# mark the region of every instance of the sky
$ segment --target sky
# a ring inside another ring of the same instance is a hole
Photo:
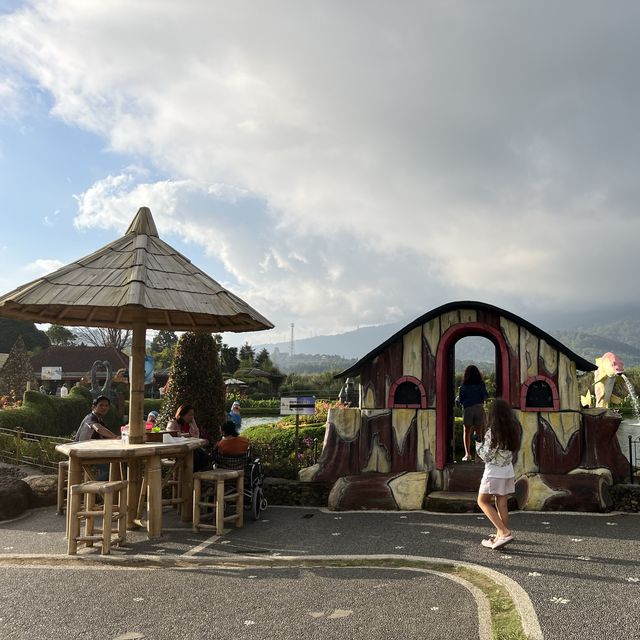
[[[348,331],[360,326],[408,321],[445,302],[469,299],[495,304],[526,318],[567,308],[579,313],[638,302],[637,249],[640,232],[640,159],[639,94],[640,4],[630,1],[477,1],[272,0],[268,2],[201,0],[111,0],[107,3],[78,0],[0,0],[0,255],[0,294],[91,252],[121,235],[141,205],[151,207],[161,237],[221,284],[240,296],[276,325],[269,333],[230,337],[228,343],[287,341],[293,322],[297,338]]]

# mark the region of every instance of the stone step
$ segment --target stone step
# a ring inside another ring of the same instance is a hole
[[[424,509],[430,511],[448,513],[467,513],[482,512],[477,504],[477,491],[470,492],[466,491],[452,492],[454,491],[433,491],[426,496]],[[517,500],[513,496],[509,498],[509,510],[513,511],[518,509]]]
[[[466,463],[452,463],[445,466],[443,480],[444,484],[443,489],[446,491],[458,493],[463,492],[477,492],[484,470],[484,463]]]
[[[425,510],[429,511],[449,513],[469,513],[481,511],[477,504],[477,492],[433,491],[426,496],[425,503]]]

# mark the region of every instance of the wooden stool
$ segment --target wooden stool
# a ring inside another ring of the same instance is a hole
[[[175,507],[180,514],[180,509],[184,499],[182,496],[182,478],[183,458],[177,458],[175,459],[161,459],[162,475],[162,488],[171,487],[171,498],[162,498],[162,507],[170,506]],[[148,487],[147,476],[145,473],[142,484],[138,502],[137,514],[137,518],[140,519],[146,505],[147,499],[147,489]]]
[[[170,505],[178,510],[178,513],[180,513],[181,506],[184,501],[182,494],[182,484],[183,462],[183,458],[175,458],[173,459],[162,459],[161,463],[164,470],[168,471],[166,478],[163,481],[163,488],[167,486],[171,487],[171,497],[163,500],[163,506]]]
[[[58,463],[57,488],[57,508],[56,513],[60,515],[64,514],[66,506],[67,483],[69,462],[67,461],[62,461]]]
[[[215,529],[217,535],[222,535],[224,531],[224,523],[235,521],[238,528],[243,526],[243,507],[244,471],[238,470],[228,470],[214,469],[193,474],[194,485],[193,504],[193,531],[198,532],[202,529]],[[201,489],[202,482],[214,482],[216,487],[214,502],[202,501]],[[209,507],[215,510],[215,525],[201,524],[201,507]],[[225,495],[224,489],[227,480],[236,480],[235,492]],[[235,502],[235,513],[225,517],[224,512],[225,502]]]
[[[109,554],[112,542],[123,544],[126,540],[127,510],[127,481],[93,481],[71,486],[71,501],[69,517],[68,554],[73,555],[77,554],[77,542],[85,542],[88,546],[92,546],[94,542],[102,542],[102,555]],[[94,517],[102,517],[102,529],[99,535],[95,535],[94,526]],[[97,508],[95,504],[95,495],[101,495],[104,504]],[[85,519],[85,536],[80,536],[80,523],[81,519]],[[112,521],[115,517],[118,521],[118,530],[112,530]],[[81,510],[82,495],[86,495],[85,508]],[[114,497],[117,493],[118,504],[114,504]],[[112,539],[114,532],[116,537]]]
[[[65,514],[67,499],[67,486],[69,462],[66,460],[58,463],[57,488],[57,505],[56,514],[61,515]],[[110,467],[110,480],[118,480],[123,479],[121,465],[117,463],[112,463]],[[83,467],[83,480],[86,481],[94,480],[90,467]],[[114,473],[114,469],[118,469],[120,474],[119,477],[117,470]]]

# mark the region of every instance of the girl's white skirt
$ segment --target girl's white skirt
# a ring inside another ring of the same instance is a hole
[[[506,478],[485,477],[483,476],[479,489],[479,493],[501,496],[508,495],[515,493],[515,480],[514,476]]]

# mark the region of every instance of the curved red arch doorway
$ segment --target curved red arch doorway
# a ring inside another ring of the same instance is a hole
[[[479,322],[468,322],[450,327],[442,336],[438,345],[436,359],[436,467],[441,470],[447,465],[450,446],[449,439],[449,425],[453,417],[453,401],[455,392],[450,381],[454,376],[453,348],[456,342],[462,338],[472,336],[478,336],[487,338],[496,346],[496,396],[510,398],[509,362],[507,345],[500,331],[494,327]]]

